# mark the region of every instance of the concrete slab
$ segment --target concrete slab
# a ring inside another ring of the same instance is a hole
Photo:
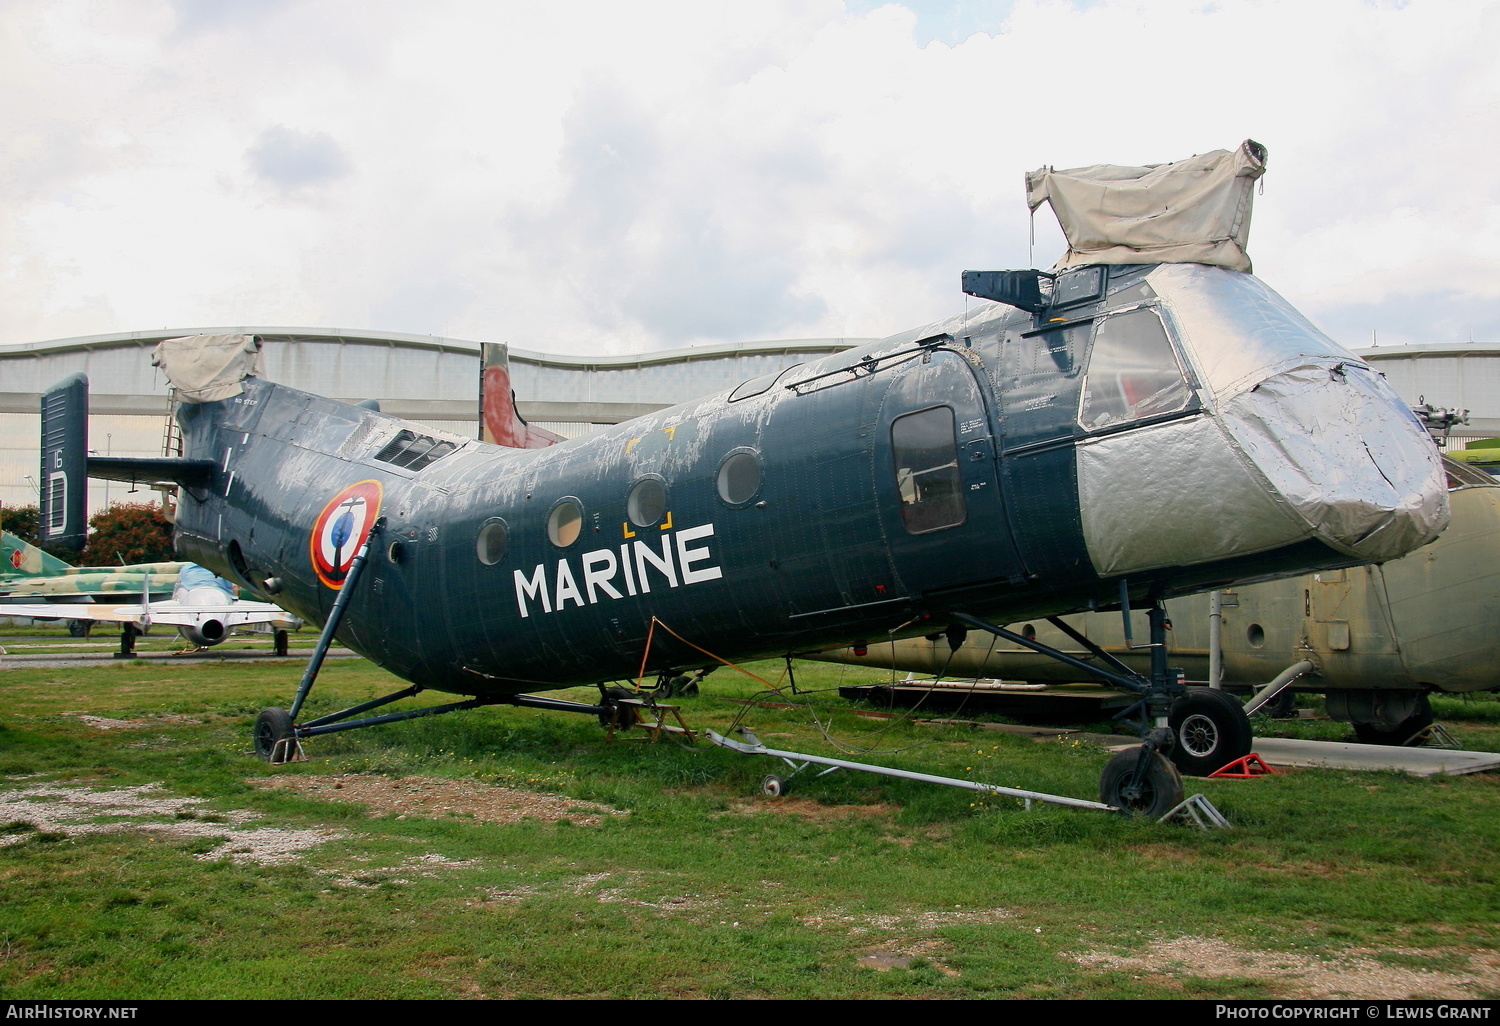
[[[1255,738],[1251,749],[1274,766],[1287,766],[1368,770],[1399,770],[1420,776],[1468,774],[1500,768],[1500,754],[1432,748],[1415,748],[1278,738]]]
[[[232,649],[221,651],[216,647],[201,652],[181,653],[173,651],[138,651],[134,660],[127,661],[130,665],[163,664],[221,663],[225,661],[288,662],[306,662],[311,653],[311,649],[294,649],[290,655],[282,657],[269,650]],[[0,670],[67,668],[128,664],[126,660],[115,660],[109,647],[103,651],[84,653],[21,653],[0,651]],[[331,648],[327,658],[358,658],[355,652],[340,648]]]
[[[1279,738],[1254,738],[1251,750],[1274,767],[1329,768],[1369,771],[1398,770],[1419,776],[1460,775],[1500,769],[1500,753],[1476,752],[1434,748],[1416,748]],[[1112,753],[1138,747],[1138,741],[1118,737],[1078,734],[1078,737],[1095,740]]]

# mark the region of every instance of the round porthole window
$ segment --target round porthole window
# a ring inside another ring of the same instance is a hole
[[[1262,648],[1265,642],[1265,632],[1263,627],[1257,623],[1252,623],[1247,628],[1246,635],[1248,643],[1254,648]]]
[[[549,539],[555,546],[564,547],[572,545],[578,538],[581,532],[583,515],[581,508],[575,500],[568,499],[561,502],[551,510],[547,523],[547,531]]]
[[[635,484],[630,491],[627,500],[627,517],[634,526],[643,527],[653,526],[661,522],[666,509],[666,492],[662,482],[653,478],[645,478]]]
[[[508,541],[508,533],[506,525],[503,521],[497,519],[488,521],[481,527],[476,540],[476,555],[480,562],[486,565],[494,565],[504,558]]]
[[[717,476],[717,488],[720,499],[732,505],[739,505],[749,502],[759,490],[761,482],[761,470],[759,461],[753,452],[741,451],[732,454],[722,463]]]

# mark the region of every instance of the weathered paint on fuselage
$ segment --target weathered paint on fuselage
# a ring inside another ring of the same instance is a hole
[[[1080,427],[1078,413],[1089,335],[1074,329],[1113,304],[1140,303],[1145,268],[1113,268],[1108,295],[1052,327],[1030,314],[997,306],[793,369],[777,380],[688,403],[551,447],[516,451],[456,438],[459,448],[414,473],[377,458],[399,430],[440,438],[425,427],[250,377],[234,399],[179,408],[189,458],[211,459],[220,469],[207,489],[184,488],[176,523],[179,554],[259,590],[275,578],[275,602],[312,623],[325,620],[337,592],[319,579],[309,539],[316,523],[333,533],[332,502],[358,481],[377,481],[384,527],[339,633],[340,640],[401,676],[428,687],[464,693],[504,694],[635,676],[653,617],[694,646],[736,660],[932,628],[954,610],[1006,621],[1117,600],[1119,577],[1095,571],[1080,512],[1077,447],[1098,437]],[[937,408],[951,409],[963,522],[918,534],[906,529],[892,458],[892,422],[906,414]],[[1128,574],[1134,598],[1190,592],[1210,584],[1359,561],[1307,532],[1263,551],[1149,567]],[[717,479],[725,459],[739,451],[756,454],[760,484],[741,502],[722,499]],[[632,524],[626,508],[631,487],[646,477],[659,481],[667,496],[661,518],[647,526]],[[646,671],[707,664],[707,656],[657,629]],[[578,538],[561,548],[548,539],[548,512],[567,499],[584,513]],[[1184,409],[1125,428],[1151,429],[1213,418],[1197,400]],[[487,523],[504,521],[505,552],[491,563],[479,558],[477,542]]]

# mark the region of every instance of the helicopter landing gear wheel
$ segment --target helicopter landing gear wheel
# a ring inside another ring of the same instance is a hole
[[[1424,693],[1420,695],[1413,711],[1409,716],[1398,724],[1391,726],[1381,723],[1364,723],[1356,722],[1352,724],[1355,733],[1360,743],[1394,746],[1404,745],[1419,731],[1431,725],[1435,720],[1428,696]]]
[[[272,707],[262,710],[256,719],[253,730],[253,743],[255,755],[267,761],[271,761],[276,753],[277,743],[293,738],[295,734],[289,713],[286,709]]]
[[[1184,791],[1180,775],[1176,767],[1159,753],[1150,753],[1143,778],[1135,789],[1130,786],[1141,755],[1140,749],[1129,749],[1113,756],[1106,764],[1100,779],[1100,801],[1120,809],[1127,815],[1136,815],[1158,819],[1184,800]]]
[[[774,774],[764,776],[760,784],[760,793],[765,796],[774,798],[782,796],[785,791],[785,782],[782,777]]]
[[[1206,688],[1193,688],[1173,705],[1168,722],[1176,734],[1176,742],[1171,753],[1171,760],[1181,773],[1194,776],[1205,776],[1250,753],[1253,734],[1249,719],[1238,701],[1224,692]]]
[[[1266,713],[1271,719],[1289,719],[1296,718],[1296,692],[1287,687],[1268,702],[1262,706],[1261,711]]]

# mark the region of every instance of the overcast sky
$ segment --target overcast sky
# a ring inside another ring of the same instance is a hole
[[[441,334],[555,352],[619,353],[717,341],[887,334],[961,311],[960,271],[1049,265],[1064,248],[1047,207],[1038,213],[1032,259],[1022,176],[1034,167],[1158,163],[1256,138],[1271,152],[1249,242],[1257,273],[1347,345],[1500,339],[1500,5],[1463,0],[1239,2],[1089,0],[568,2],[308,0],[4,0],[0,15],[0,343],[166,327],[300,325]]]

